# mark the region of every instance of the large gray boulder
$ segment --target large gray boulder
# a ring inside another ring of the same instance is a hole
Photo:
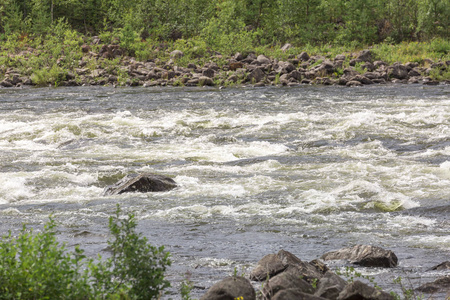
[[[324,260],[349,260],[351,263],[367,267],[380,267],[391,268],[397,266],[398,262],[398,258],[392,251],[383,249],[379,247],[368,245],[357,245],[350,248],[343,248],[339,250],[326,253],[320,257]]]
[[[400,79],[400,80],[408,78],[408,69],[404,65],[397,63],[396,63],[389,67],[388,68],[388,73],[389,77],[393,78]]]
[[[260,68],[256,68],[249,74],[247,79],[251,82],[253,83],[257,83],[262,81],[265,77],[265,74]]]
[[[269,254],[265,256],[259,261],[258,260],[257,266],[252,271],[250,275],[250,279],[256,281],[265,281],[268,277],[270,278],[285,270],[287,267],[276,254]]]
[[[322,297],[328,299],[336,299],[343,290],[347,286],[347,282],[339,276],[332,271],[328,271],[317,283],[317,288],[314,294],[316,296]]]
[[[358,54],[357,59],[358,61],[365,62],[371,62],[372,60],[372,54],[370,50],[363,50]]]
[[[198,79],[198,84],[201,86],[214,86],[214,81],[210,78],[206,76],[200,76]]]
[[[320,269],[314,264],[303,261],[288,251],[281,250],[276,254],[271,254],[267,255],[260,260],[255,268],[250,275],[250,280],[263,281],[267,279],[267,277],[271,278],[284,271],[288,271],[294,274],[298,277],[310,282],[323,276]]]
[[[178,186],[177,185],[176,182],[172,179],[168,177],[154,174],[145,173],[143,174],[130,174],[126,176],[114,184],[106,187],[103,192],[103,196],[112,195],[116,195],[124,193],[133,192],[139,192],[143,193],[152,192],[161,192],[170,190]]]
[[[394,300],[395,298],[391,295],[383,291],[377,289],[359,281],[355,281],[345,287],[343,291],[338,296],[337,300],[356,300],[354,299],[363,300]]]
[[[314,290],[312,286],[295,273],[293,272],[288,271],[281,273],[270,279],[264,287],[263,292],[266,299],[270,299],[271,297],[275,295],[282,290],[293,289],[303,293],[309,294],[313,294]]]
[[[255,291],[253,287],[249,281],[243,277],[235,276],[225,278],[225,279],[213,285],[199,300],[233,300],[237,299],[252,300],[256,300],[256,295]]]
[[[269,64],[271,63],[270,59],[263,55],[259,55],[256,60],[262,64],[262,65]]]
[[[286,270],[296,274],[298,276],[309,282],[312,282],[322,277],[323,275],[320,269],[317,268],[316,265],[303,261],[291,253],[284,250],[280,250],[277,254],[283,264],[287,266]]]

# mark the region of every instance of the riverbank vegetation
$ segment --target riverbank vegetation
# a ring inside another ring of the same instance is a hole
[[[109,258],[103,259],[99,256],[97,260],[86,258],[82,249],[75,247],[74,251],[69,251],[56,240],[56,224],[52,219],[47,223],[42,232],[36,233],[24,227],[18,237],[13,237],[10,233],[0,241],[0,299],[157,299],[166,287],[170,286],[164,275],[166,269],[170,264],[169,254],[165,252],[163,247],[157,248],[147,243],[147,239],[135,231],[137,225],[134,216],[130,215],[126,218],[121,218],[119,206],[115,216],[109,218],[109,228],[112,238],[108,243]]]
[[[250,45],[268,45],[289,43],[297,45],[318,44],[349,45],[367,45],[384,42],[389,43],[398,43],[404,41],[428,41],[437,37],[450,38],[450,2],[446,0],[278,0],[185,0],[175,1],[153,0],[34,0],[30,1],[2,0],[0,4],[0,30],[3,41],[12,33],[39,35],[51,34],[50,30],[54,24],[63,20],[69,27],[86,36],[94,36],[106,32],[120,32],[133,35],[137,34],[139,38],[163,41],[182,39],[200,38],[211,48],[217,48]]]
[[[362,0],[212,0],[186,0],[174,1],[152,0],[34,0],[30,1],[0,0],[0,80],[13,73],[29,77],[34,85],[58,84],[68,78],[79,79],[75,68],[102,69],[113,69],[118,83],[122,84],[131,81],[128,72],[123,68],[130,60],[121,60],[119,56],[133,57],[140,62],[153,61],[163,67],[172,58],[176,65],[186,67],[191,63],[202,66],[212,60],[220,67],[229,64],[228,58],[239,52],[245,57],[251,53],[285,61],[303,51],[309,54],[332,58],[339,54],[349,54],[370,47],[376,59],[384,60],[387,64],[413,62],[424,63],[426,58],[434,62],[450,60],[450,0],[380,0],[374,1]],[[117,53],[100,61],[90,53],[102,54],[103,45],[118,45]],[[450,73],[444,70],[443,74],[432,74],[437,80],[450,80]],[[177,49],[184,55],[175,57],[171,53]],[[288,42],[290,47],[281,49]]]

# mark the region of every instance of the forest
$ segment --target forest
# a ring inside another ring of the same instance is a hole
[[[41,36],[49,35],[56,24],[62,24],[84,36],[95,36],[106,32],[113,33],[128,32],[131,36],[142,40],[167,41],[197,39],[204,41],[208,47],[221,49],[231,44],[255,46],[289,43],[296,46],[307,45],[343,45],[355,47],[384,43],[394,44],[404,41],[429,41],[435,38],[448,39],[450,35],[450,0],[176,0],[0,0],[0,40],[5,40],[12,35]]]

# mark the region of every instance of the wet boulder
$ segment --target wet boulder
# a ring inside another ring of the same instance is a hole
[[[430,271],[439,271],[450,270],[450,261],[446,261],[442,263],[435,266],[431,268],[430,267]]]
[[[398,258],[392,251],[383,249],[379,247],[368,245],[357,245],[350,248],[343,248],[339,250],[326,253],[320,257],[324,260],[349,260],[351,263],[367,267],[380,267],[391,268],[397,266],[398,262]]]
[[[352,300],[356,299],[361,300],[394,300],[395,298],[391,295],[383,291],[377,289],[359,281],[355,281],[344,288],[344,289],[339,295],[337,299],[340,300]]]
[[[317,268],[315,264],[306,262],[303,261],[288,251],[281,250],[276,254],[269,254],[262,258],[258,263],[255,269],[251,272],[250,277],[251,280],[259,281],[263,281],[267,279],[267,277],[271,278],[276,275],[284,271],[288,271],[298,277],[310,282],[323,276],[321,272],[322,269]]]
[[[250,282],[243,277],[233,276],[225,279],[213,285],[199,300],[232,300],[239,299],[252,300],[256,299],[256,294],[254,289]]]
[[[144,173],[145,174],[130,174],[126,176],[120,180],[116,183],[105,188],[103,194],[104,196],[111,195],[116,195],[124,193],[135,192],[147,193],[148,192],[159,192],[168,191],[178,186],[177,185],[176,182],[172,179],[168,177],[160,175]]]
[[[306,281],[293,272],[287,271],[282,273],[281,273],[272,278],[266,283],[264,287],[263,292],[265,299],[269,299],[273,296],[275,296],[281,291],[289,289],[294,290],[298,292],[309,294],[313,294],[314,290],[312,286]]]
[[[322,277],[321,269],[318,269],[315,264],[303,261],[291,253],[284,250],[280,250],[277,254],[283,264],[287,266],[287,270],[296,273],[300,277],[304,279],[309,282],[311,282]]]
[[[5,87],[12,87],[14,86],[10,80],[8,79],[4,79],[4,80],[0,82],[0,86]]]
[[[346,81],[345,85],[351,87],[358,87],[364,85],[361,82],[353,80],[351,80],[347,82]],[[342,85],[344,84],[341,84],[341,81],[339,81],[339,84]]]
[[[250,275],[251,280],[259,281],[263,281],[267,279],[268,276],[270,278],[285,270],[287,267],[276,254],[269,254],[265,256],[259,261],[258,261],[257,265]]]
[[[317,288],[314,294],[316,296],[322,297],[328,299],[336,299],[343,290],[347,286],[347,282],[339,276],[332,271],[328,271],[317,283]]]

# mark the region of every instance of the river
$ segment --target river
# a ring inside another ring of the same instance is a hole
[[[361,269],[363,273],[375,277],[379,285],[391,290],[396,288],[391,281],[398,276],[408,278],[413,286],[432,281],[444,273],[425,271],[450,257],[450,86],[386,85],[355,88],[315,86],[217,89],[209,88],[122,88],[100,87],[0,89],[0,233],[18,232],[23,224],[41,229],[51,215],[58,223],[58,239],[72,247],[78,243],[89,255],[104,254],[108,235],[107,221],[119,202],[125,213],[136,214],[138,229],[154,245],[164,245],[172,256],[173,264],[166,275],[172,283],[171,293],[177,293],[181,282],[189,273],[195,286],[206,287],[236,271],[247,275],[260,258],[285,248],[303,260],[312,260],[329,251],[357,244],[370,244],[393,250],[399,258],[399,267],[392,270],[378,269]],[[177,189],[165,193],[127,194],[105,197],[101,195],[104,188],[127,174],[137,172],[150,172],[170,176],[180,185]],[[191,292],[198,298],[205,291],[197,288]]]

